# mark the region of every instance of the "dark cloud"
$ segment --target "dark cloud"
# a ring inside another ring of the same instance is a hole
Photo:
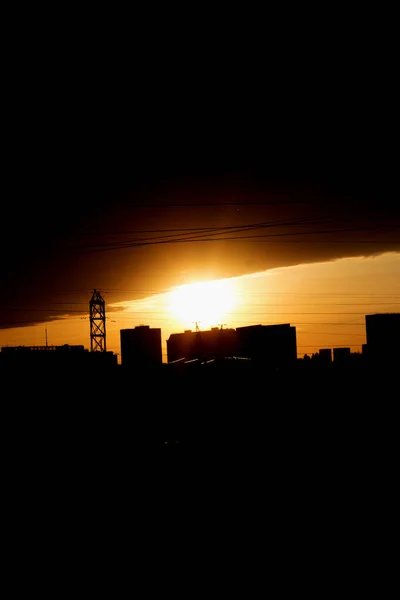
[[[284,93],[267,102],[254,87],[254,77],[249,77],[245,87],[238,82],[220,94],[216,85],[205,87],[200,79],[179,81],[164,70],[164,79],[136,82],[138,93],[126,98],[120,91],[94,87],[88,94],[83,75],[79,86],[72,87],[54,77],[52,84],[35,81],[41,93],[9,98],[10,110],[4,117],[6,133],[3,139],[4,175],[2,186],[1,227],[0,328],[34,322],[86,307],[93,288],[106,290],[109,302],[155,293],[183,281],[184,277],[233,276],[284,265],[400,249],[398,185],[391,141],[391,111],[386,102],[367,106],[364,94],[341,93],[335,85],[314,85],[315,94],[311,94],[305,77],[287,83]],[[210,241],[209,230],[192,232],[201,228],[218,228],[218,241]],[[196,243],[188,237],[201,234]]]

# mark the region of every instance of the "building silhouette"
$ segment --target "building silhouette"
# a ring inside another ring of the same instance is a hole
[[[157,367],[162,364],[162,351],[161,328],[151,328],[147,325],[141,325],[131,329],[120,329],[121,365],[125,368],[148,368]]]
[[[319,349],[318,356],[317,354],[319,363],[324,364],[331,364],[332,362],[332,349],[330,348],[326,348],[322,349]]]
[[[248,326],[240,327],[236,329],[237,335],[237,347],[238,355],[252,359],[253,362],[262,363],[271,368],[280,368],[293,366],[297,361],[297,347],[296,328],[288,324],[266,325],[259,324]]]
[[[363,348],[363,352],[367,357],[369,363],[390,364],[395,363],[400,365],[400,313],[378,313],[365,315],[366,331],[366,338],[367,342]]]
[[[185,361],[218,359],[235,356],[237,352],[237,338],[235,329],[227,329],[214,327],[209,330],[201,331],[197,331],[187,330],[182,333],[177,333],[171,334],[167,341],[167,357],[168,363],[184,360]]]
[[[333,363],[338,366],[344,366],[349,364],[350,359],[351,355],[351,351],[350,347],[337,347],[333,348]]]
[[[0,359],[0,368],[7,370],[25,370],[25,369],[50,372],[63,370],[69,372],[93,368],[105,368],[117,366],[117,355],[110,351],[99,353],[90,352],[81,345],[73,345],[65,344],[63,345],[25,346],[5,346],[1,348]]]
[[[187,330],[182,333],[171,334],[167,342],[167,356],[168,363],[179,361],[208,360],[232,357],[248,358],[257,363],[261,363],[271,368],[276,368],[293,366],[297,360],[296,328],[289,324],[275,325],[264,325],[260,324],[232,329],[215,328],[205,331],[197,331]]]

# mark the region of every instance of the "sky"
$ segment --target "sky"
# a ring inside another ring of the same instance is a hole
[[[108,303],[109,293],[106,289],[103,295],[106,302],[106,337],[107,349],[117,354],[120,363],[120,330],[143,325],[161,329],[163,361],[167,362],[167,340],[171,334],[189,329],[205,330],[214,327],[232,328],[255,324],[289,323],[296,328],[298,358],[318,352],[322,348],[349,347],[352,352],[361,352],[366,339],[365,315],[377,312],[400,312],[400,253],[389,252],[366,257],[339,258],[329,261],[274,268],[261,272],[224,279],[178,285],[159,295],[148,289],[148,296],[138,300]],[[70,311],[64,318],[30,326],[0,330],[0,346],[13,345],[46,345],[79,344],[90,349],[89,299],[80,309],[84,313]]]
[[[148,297],[186,283],[248,275],[274,268],[309,263],[318,263],[345,257],[370,256],[384,252],[400,251],[400,229],[399,206],[395,201],[396,187],[377,181],[377,174],[369,175],[366,165],[363,182],[342,172],[332,180],[317,169],[308,172],[304,165],[303,178],[278,177],[278,165],[274,175],[257,169],[254,161],[253,170],[235,169],[233,163],[227,164],[226,174],[201,163],[196,174],[181,164],[175,175],[171,166],[164,174],[156,162],[153,171],[135,176],[135,166],[118,175],[117,168],[112,172],[114,179],[104,178],[104,187],[98,168],[92,184],[88,175],[73,174],[69,178],[63,169],[48,174],[41,172],[23,177],[3,207],[1,239],[0,328],[10,328],[48,321],[80,307],[86,308],[93,289],[107,291],[108,304]]]
[[[127,66],[105,54],[92,55],[89,43],[79,51],[53,39],[49,47],[41,36],[25,45],[20,43],[4,73],[3,118],[0,241],[0,332],[44,324],[80,309],[84,318],[89,296],[95,288],[106,293],[108,306],[147,298],[183,284],[251,275],[271,269],[400,251],[400,218],[397,166],[393,149],[397,143],[394,116],[397,110],[390,64],[390,35],[381,40],[367,34],[347,46],[344,37],[316,46],[290,48],[282,42],[268,50],[263,37],[250,36],[258,48],[240,46],[237,36],[215,54],[197,44],[197,52],[179,50],[179,45],[144,42],[136,30],[131,49],[133,58]]]

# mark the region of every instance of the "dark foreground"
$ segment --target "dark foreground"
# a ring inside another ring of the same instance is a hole
[[[394,372],[293,372],[289,373],[196,371],[183,373],[97,374],[74,376],[6,373],[1,401],[3,538],[18,581],[24,556],[24,573],[32,563],[31,577],[55,572],[57,587],[75,565],[101,564],[106,573],[113,558],[130,571],[135,555],[152,561],[155,554],[174,561],[177,568],[196,551],[207,560],[211,554],[220,565],[220,546],[227,547],[238,557],[255,551],[251,562],[262,560],[282,571],[282,581],[288,582],[302,560],[295,578],[308,576],[311,583],[329,567],[323,586],[331,588],[349,569],[354,576],[356,563],[375,569],[379,558],[388,569],[394,556],[387,550],[398,510],[398,387]]]
[[[300,369],[279,373],[270,373],[262,369],[170,371],[128,373],[119,371],[72,375],[61,372],[43,375],[39,373],[5,373],[1,405],[1,417],[4,459],[16,472],[35,472],[49,478],[80,477],[84,480],[93,476],[130,478],[134,470],[161,460],[167,463],[207,464],[211,471],[219,469],[218,460],[224,461],[224,470],[235,469],[239,461],[247,461],[249,468],[271,469],[281,473],[297,468],[318,474],[337,469],[353,475],[372,468],[379,460],[383,471],[390,462],[396,439],[398,391],[395,369],[375,371],[366,369],[309,371]]]

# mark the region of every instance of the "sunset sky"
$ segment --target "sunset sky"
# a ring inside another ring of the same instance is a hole
[[[47,331],[48,344],[81,344],[90,348],[88,308],[93,289],[101,290],[107,305],[107,348],[119,354],[119,329],[145,324],[162,329],[164,361],[166,337],[187,328],[218,326],[234,327],[249,324],[291,323],[297,327],[298,356],[314,352],[323,347],[348,346],[358,352],[365,341],[365,314],[373,312],[400,312],[400,211],[385,185],[378,186],[374,177],[366,184],[343,173],[330,184],[320,170],[310,171],[308,181],[281,179],[257,169],[198,174],[197,178],[187,169],[173,177],[172,170],[132,182],[126,170],[114,189],[93,184],[86,192],[71,189],[72,183],[87,183],[86,178],[65,181],[65,189],[60,190],[62,178],[53,181],[54,207],[39,201],[24,208],[11,202],[4,210],[8,220],[2,219],[2,270],[0,304],[0,345],[42,345]],[[38,194],[39,181],[25,186],[25,193]]]
[[[350,347],[352,352],[360,352],[365,341],[365,314],[377,312],[400,312],[400,253],[391,252],[371,257],[344,258],[331,261],[278,268],[234,278],[182,285],[162,294],[149,294],[144,299],[112,304],[107,301],[110,291],[102,292],[106,302],[106,315],[107,349],[120,354],[120,330],[144,324],[162,329],[163,361],[166,362],[166,341],[170,334],[196,328],[207,329],[214,326],[233,327],[254,324],[289,323],[296,326],[298,357],[317,352],[320,348]],[[57,320],[30,326],[0,330],[0,345],[45,345],[46,339],[50,345],[81,344],[90,348],[90,329],[88,303],[84,306],[75,307],[70,312],[83,310],[83,314],[69,314]]]
[[[324,56],[313,47],[306,61],[294,54],[267,62],[258,50],[259,62],[245,57],[239,45],[229,45],[229,53],[205,57],[202,51],[186,57],[179,51],[173,61],[167,58],[169,46],[139,56],[123,76],[93,60],[88,64],[79,53],[40,51],[34,43],[15,57],[14,66],[6,76],[3,143],[4,151],[0,232],[0,344],[42,344],[47,327],[49,343],[79,343],[89,347],[88,303],[94,288],[103,293],[108,311],[108,348],[119,352],[118,329],[142,323],[169,331],[187,328],[195,317],[186,310],[194,301],[188,293],[171,307],[164,307],[165,294],[183,285],[213,281],[219,286],[202,299],[222,312],[207,319],[228,326],[250,323],[289,322],[297,327],[299,352],[341,344],[359,348],[363,342],[363,315],[368,312],[398,311],[400,234],[399,192],[393,119],[397,111],[389,62],[379,61],[377,50],[356,44],[350,53],[342,36],[340,46],[328,44]]]

